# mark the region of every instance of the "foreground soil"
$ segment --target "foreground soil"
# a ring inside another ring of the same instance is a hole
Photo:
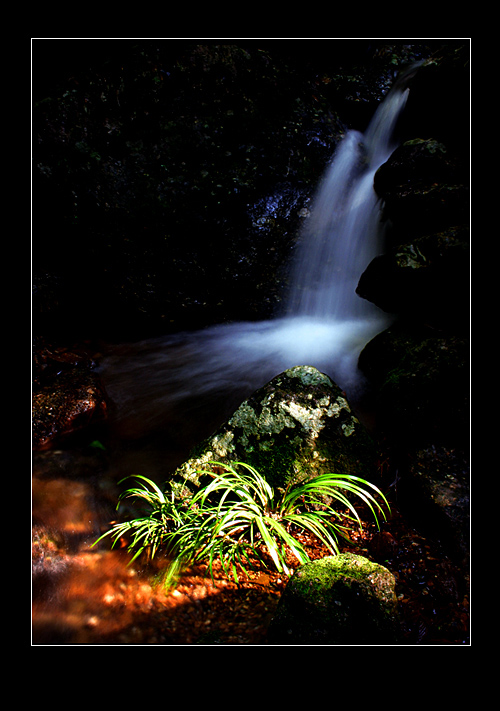
[[[216,569],[213,582],[205,566],[185,571],[174,590],[166,591],[161,584],[162,561],[127,566],[129,559],[125,548],[117,550],[95,549],[82,542],[71,551],[41,526],[33,531],[33,548],[32,641],[34,645],[66,645],[70,644],[111,645],[131,644],[140,645],[265,645],[268,627],[288,578],[269,569],[256,569],[247,575],[241,574],[238,582],[227,578],[220,569]],[[391,518],[380,532],[370,525],[352,540],[355,545],[344,549],[358,553],[386,566],[396,577],[396,589],[406,645],[469,645],[469,588],[468,571],[460,564],[447,557],[437,542],[427,538],[409,526],[393,504]],[[329,554],[312,540],[302,538],[312,559]]]

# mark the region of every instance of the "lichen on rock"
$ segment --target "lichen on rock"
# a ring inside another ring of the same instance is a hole
[[[226,463],[233,461],[243,461],[255,467],[273,486],[284,487],[290,482],[327,472],[345,473],[360,476],[367,475],[373,461],[373,449],[370,437],[352,412],[342,392],[330,378],[311,366],[297,366],[280,374],[245,400],[215,434],[203,442],[175,473],[198,484],[200,471],[211,461]]]

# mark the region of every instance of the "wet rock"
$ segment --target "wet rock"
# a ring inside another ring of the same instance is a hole
[[[337,645],[390,644],[398,642],[400,632],[398,618],[394,576],[384,567],[358,555],[345,553],[340,555],[325,557],[307,564],[298,569],[290,580],[281,598],[275,615],[268,630],[268,641],[272,644],[312,644]]]
[[[47,381],[33,394],[32,403],[32,415],[33,449],[40,450],[50,448],[54,443],[64,437],[74,433],[105,417],[107,410],[107,398],[99,379],[92,371],[85,368],[70,368],[66,369]]]
[[[63,346],[52,346],[42,343],[35,343],[33,351],[33,380],[36,387],[42,386],[64,371],[67,371],[73,368],[90,369],[95,367],[95,363],[87,354],[76,349],[69,349]]]
[[[467,156],[469,152],[470,112],[470,41],[458,42],[438,49],[426,59],[411,81],[410,92],[405,113],[400,126],[401,134],[406,137],[431,137],[451,148]]]
[[[199,478],[197,471],[213,460],[221,462],[243,461],[253,466],[274,486],[285,486],[290,481],[296,481],[308,476],[329,472],[346,473],[369,478],[374,459],[374,451],[371,439],[359,421],[353,414],[343,393],[328,376],[309,366],[297,366],[280,374],[242,403],[229,419],[214,435],[207,439],[177,471],[178,475],[197,483]]]
[[[385,311],[433,325],[437,328],[445,327],[463,331],[468,321],[469,309],[469,291],[467,287],[470,264],[468,238],[468,230],[463,227],[451,227],[442,231],[421,236],[395,247],[389,252],[374,259],[362,275],[356,290],[360,296],[374,303]]]

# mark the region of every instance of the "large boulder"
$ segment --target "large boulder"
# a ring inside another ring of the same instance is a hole
[[[374,450],[371,439],[362,425],[353,414],[343,393],[329,377],[310,366],[298,366],[281,373],[243,402],[222,427],[195,450],[189,460],[176,470],[176,474],[197,484],[200,478],[197,472],[213,460],[225,463],[232,461],[243,461],[253,466],[274,486],[286,486],[289,482],[328,472],[344,473],[370,478],[374,459]]]
[[[272,644],[319,644],[336,645],[393,644],[398,642],[400,629],[398,624],[397,603],[395,592],[395,578],[386,568],[358,555],[345,553],[337,556],[329,556],[311,562],[298,569],[290,580],[279,602],[277,610],[268,630],[268,642]]]

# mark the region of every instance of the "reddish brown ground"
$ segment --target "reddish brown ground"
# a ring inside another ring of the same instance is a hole
[[[185,572],[175,590],[166,593],[154,580],[152,565],[127,567],[127,550],[95,550],[82,543],[72,554],[58,545],[57,536],[48,537],[47,530],[35,529],[33,543],[35,573],[33,587],[33,644],[140,644],[189,645],[193,644],[266,645],[266,631],[288,578],[270,570],[257,570],[236,584],[217,571],[214,585],[204,567]],[[356,540],[357,548],[348,548],[386,566],[396,577],[396,588],[406,645],[469,645],[469,598],[467,574],[444,555],[437,544],[413,530],[393,507],[393,516],[380,533],[370,525]],[[308,539],[308,550],[311,558],[321,557],[328,552]],[[162,568],[159,561],[154,569]]]

